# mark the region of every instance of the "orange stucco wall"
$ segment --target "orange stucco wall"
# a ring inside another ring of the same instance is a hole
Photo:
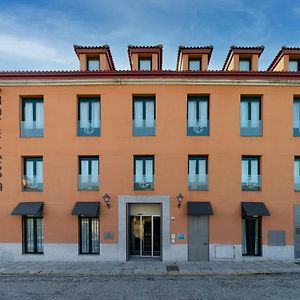
[[[20,201],[40,200],[45,202],[44,213],[45,243],[76,243],[78,234],[77,217],[70,215],[76,201],[101,201],[100,231],[102,243],[117,243],[117,195],[171,195],[171,216],[176,218],[171,227],[171,232],[187,232],[187,215],[186,200],[211,201],[214,213],[210,218],[210,243],[241,243],[241,201],[263,201],[271,212],[271,217],[263,217],[263,244],[267,243],[268,230],[286,230],[286,244],[293,244],[293,205],[300,202],[300,193],[294,192],[293,181],[294,156],[300,154],[300,138],[292,137],[293,95],[299,93],[299,89],[291,87],[204,86],[149,85],[83,86],[2,87],[0,94],[2,98],[2,153],[3,157],[2,174],[3,190],[0,194],[0,242],[21,242],[22,238],[21,216],[11,216],[12,211]],[[20,99],[22,95],[44,95],[45,129],[43,138],[20,138]],[[132,94],[156,94],[156,137],[132,137]],[[77,95],[101,95],[101,137],[76,137],[77,105]],[[192,137],[186,135],[187,94],[210,94],[210,137]],[[240,137],[240,94],[262,95],[263,137]],[[22,192],[21,186],[22,164],[22,156],[42,155],[44,160],[44,192]],[[100,155],[100,191],[77,191],[78,155]],[[133,190],[133,155],[148,154],[155,155],[155,191],[142,192]],[[188,154],[205,154],[209,156],[209,191],[187,191]],[[241,192],[241,155],[261,155],[262,190],[258,192]],[[106,208],[101,199],[106,192],[111,196],[111,208]],[[180,192],[184,195],[184,202],[181,208],[177,207],[176,195]],[[114,240],[104,240],[103,235],[104,231],[114,231]]]

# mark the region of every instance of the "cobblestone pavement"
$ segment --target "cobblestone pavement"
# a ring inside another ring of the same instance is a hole
[[[72,300],[79,299],[128,299],[132,300],[137,299],[142,300],[151,299],[182,299],[186,300],[191,299],[260,299],[299,299],[300,291],[300,274],[273,274],[271,275],[219,275],[197,276],[97,276],[73,276],[51,275],[0,275],[0,299],[28,300],[47,299],[55,300],[64,299],[68,299]]]

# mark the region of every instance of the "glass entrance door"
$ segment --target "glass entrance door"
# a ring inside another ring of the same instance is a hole
[[[130,216],[130,255],[137,256],[143,256],[147,257],[160,256],[160,216],[145,216],[141,215],[139,216]]]

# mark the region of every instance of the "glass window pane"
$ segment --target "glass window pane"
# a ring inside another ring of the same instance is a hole
[[[100,252],[99,235],[99,219],[97,218],[93,218],[92,221],[92,253],[98,253]]]
[[[84,253],[89,253],[89,219],[87,218],[81,218],[81,252]]]
[[[36,219],[37,231],[37,238],[36,236],[37,244],[37,252],[42,253],[44,252],[44,231],[43,220],[42,218],[38,218]]]
[[[298,66],[299,62],[296,60],[290,60],[289,63],[289,71],[293,71],[297,72],[298,70]]]
[[[139,61],[139,70],[151,70],[151,60],[152,62],[151,58],[140,58]]]
[[[34,251],[34,219],[32,218],[26,218],[25,224],[26,228],[25,227],[26,233],[26,242],[25,240],[26,246],[26,252],[31,253],[35,252]]]
[[[251,63],[250,59],[240,59],[239,64],[239,70],[242,71],[250,71],[251,69]]]
[[[188,69],[191,71],[197,71],[201,70],[201,64],[200,59],[190,59],[188,63],[189,65],[188,64]]]
[[[87,66],[89,71],[95,71],[100,70],[100,63],[99,58],[88,58],[87,62],[88,66]]]

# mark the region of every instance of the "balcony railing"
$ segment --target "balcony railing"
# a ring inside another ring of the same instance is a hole
[[[206,174],[189,174],[188,177],[188,189],[191,190],[208,190],[208,175]]]
[[[132,135],[135,136],[155,136],[156,132],[156,120],[133,120],[132,127]]]
[[[148,176],[142,175],[135,175],[134,178],[134,190],[154,190],[154,176],[152,175],[146,175]]]
[[[44,124],[37,123],[36,121],[29,122],[27,121],[22,121],[21,124],[21,136],[24,137],[43,137],[44,135]]]
[[[78,175],[78,186],[79,190],[99,190],[99,175]]]
[[[24,191],[43,191],[43,178],[39,176],[23,176],[22,180],[23,190]]]
[[[293,124],[293,136],[300,136],[300,121],[294,121]]]
[[[250,175],[246,177],[243,177],[242,180],[242,190],[245,191],[259,191],[261,188],[261,175]]]
[[[260,120],[252,121],[254,120],[242,120],[240,126],[240,135],[243,136],[261,136],[262,134],[262,121]]]
[[[209,120],[198,120],[197,122],[193,123],[187,121],[187,135],[190,136],[208,136],[209,134]]]
[[[300,176],[294,176],[294,190],[296,191],[300,191]]]
[[[97,123],[88,121],[86,122],[81,121],[77,121],[77,135],[80,136],[100,136],[101,133],[100,120]]]

